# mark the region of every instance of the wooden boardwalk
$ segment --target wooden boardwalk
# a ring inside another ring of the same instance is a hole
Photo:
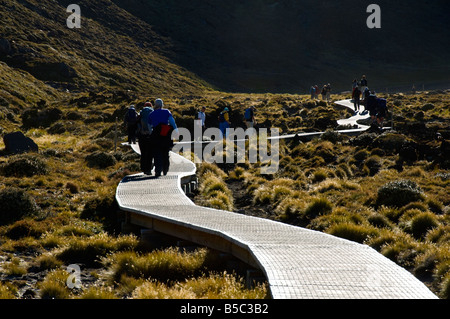
[[[264,274],[269,284],[271,296],[276,299],[432,299],[437,298],[426,286],[407,271],[368,246],[360,244],[326,234],[269,220],[226,211],[196,206],[184,193],[183,186],[189,184],[195,176],[196,168],[192,162],[175,153],[171,153],[171,167],[168,175],[157,178],[140,174],[125,177],[117,187],[116,198],[120,208],[128,213],[129,222],[218,250],[232,254],[247,263],[260,269]],[[132,146],[139,153],[137,145]]]

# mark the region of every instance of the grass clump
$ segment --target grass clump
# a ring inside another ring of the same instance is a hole
[[[138,241],[135,236],[125,235],[117,237],[113,237],[104,233],[85,238],[73,238],[66,247],[65,247],[55,256],[60,260],[69,264],[72,263],[79,263],[94,267],[100,267],[101,263],[100,259],[113,251],[121,251],[130,250],[138,246]]]
[[[428,231],[429,231],[434,228],[436,228],[439,224],[437,217],[432,213],[430,212],[423,212],[413,217],[411,221],[410,227],[410,231],[413,236],[418,239],[420,239],[424,238]]]
[[[115,165],[117,162],[116,158],[111,154],[99,151],[97,151],[85,157],[87,163],[89,167],[93,168],[97,168],[104,169]]]
[[[26,217],[32,216],[37,214],[39,210],[36,204],[34,199],[25,191],[21,189],[15,188],[7,188],[0,191],[0,207],[2,208],[0,214],[0,225],[4,225],[9,224],[22,219]]]
[[[200,179],[200,183],[199,190],[204,197],[202,204],[207,207],[224,210],[231,211],[234,209],[234,202],[232,193],[223,178],[227,175],[215,165],[206,163],[202,165]]]
[[[141,254],[131,251],[119,253],[110,256],[107,262],[112,266],[112,280],[118,283],[123,276],[135,278],[166,280],[175,281],[184,279],[192,276],[200,272],[204,267],[207,256],[207,249],[199,249],[193,252],[181,252],[174,248],[169,248],[165,250],[158,250],[145,254]]]
[[[15,177],[31,177],[37,175],[45,175],[49,173],[49,169],[47,163],[38,157],[31,155],[22,155],[11,158],[11,160],[1,166],[0,171],[1,175],[8,177],[14,176]]]
[[[42,299],[67,299],[72,295],[67,285],[67,279],[69,278],[70,274],[64,270],[57,269],[49,272],[44,279],[39,285],[39,294]]]
[[[170,286],[165,284],[152,281],[148,281],[136,288],[132,295],[133,298],[140,299],[262,299],[267,298],[267,287],[264,285],[259,285],[250,290],[245,288],[244,280],[233,275],[225,273],[219,274],[203,275],[202,277],[189,279],[174,286]]]
[[[327,232],[332,235],[343,238],[360,243],[364,243],[368,239],[373,236],[377,235],[377,231],[376,228],[368,226],[358,225],[351,223],[341,223],[328,228]]]

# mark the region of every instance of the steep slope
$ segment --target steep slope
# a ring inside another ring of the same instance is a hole
[[[43,1],[27,0],[14,1],[4,0],[1,4],[0,18],[2,22],[0,26],[0,59],[11,68],[24,70],[39,80],[54,88],[76,92],[115,90],[129,90],[151,94],[165,94],[198,92],[204,89],[204,84],[192,74],[174,64],[164,57],[166,51],[172,49],[169,40],[155,34],[148,25],[107,0],[83,1],[78,2],[82,10],[82,25],[80,29],[69,29],[65,23],[70,14],[65,11],[71,1],[57,1],[47,0]],[[7,83],[2,89],[9,90]]]
[[[267,0],[225,1],[214,0],[210,1],[196,0],[188,1],[114,0],[114,2],[152,25],[155,31],[173,39],[175,46],[173,59],[199,76],[225,90],[245,91],[306,92],[311,84],[331,82],[336,90],[348,90],[353,79],[367,73],[373,86],[382,88],[405,85],[409,88],[414,84],[440,82],[449,83],[450,57],[450,29],[446,14],[450,9],[450,2],[443,0],[426,1],[398,1],[380,0],[382,29],[369,29],[365,23],[369,15],[365,10],[373,1],[358,1],[306,0],[302,1],[290,0],[281,1]]]

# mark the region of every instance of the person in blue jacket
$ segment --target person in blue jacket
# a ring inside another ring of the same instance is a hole
[[[154,153],[155,177],[160,177],[162,172],[166,176],[170,167],[169,152],[173,146],[172,135],[173,130],[178,134],[178,129],[174,118],[169,110],[164,108],[164,102],[160,99],[156,99],[154,105],[154,111],[149,115],[148,122],[153,128],[152,135],[152,142]]]

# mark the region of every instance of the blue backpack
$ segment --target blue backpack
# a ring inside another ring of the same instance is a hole
[[[153,111],[153,109],[149,107],[144,107],[140,114],[141,117],[140,128],[142,134],[149,134],[151,133],[148,121],[149,117],[149,116]]]
[[[245,120],[250,121],[252,120],[252,112],[251,108],[247,108],[245,111],[244,118],[245,116]]]

